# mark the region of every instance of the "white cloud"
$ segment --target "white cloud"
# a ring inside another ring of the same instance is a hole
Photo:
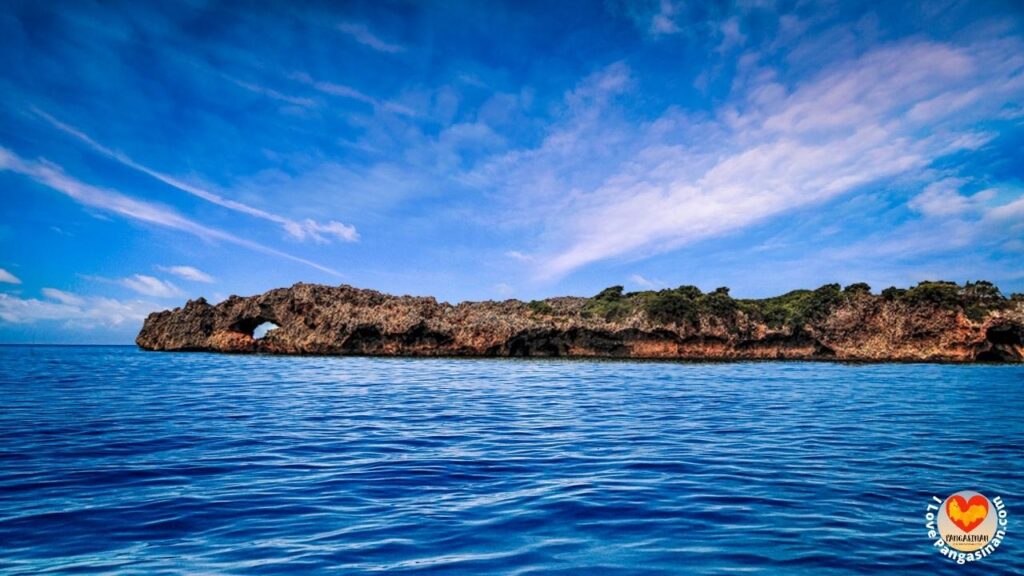
[[[619,61],[607,66],[603,69],[588,76],[575,89],[566,95],[567,105],[577,114],[584,112],[593,113],[596,107],[608,103],[610,99],[626,92],[632,87],[634,81],[631,69],[625,62]]]
[[[630,275],[630,281],[634,284],[640,287],[645,288],[654,288],[663,284],[660,282],[650,280],[641,275],[637,274]]]
[[[4,269],[0,267],[0,283],[21,284],[21,280],[11,273]]]
[[[1015,221],[1017,224],[1017,230],[1024,226],[1024,196],[1015,200],[992,209],[985,215],[990,219],[994,221]]]
[[[919,194],[910,200],[909,207],[927,216],[963,216],[982,207],[984,203],[992,200],[996,195],[995,190],[986,190],[967,196],[960,193],[960,189],[967,181],[959,178],[947,178],[930,184]]]
[[[43,295],[52,300],[71,306],[80,306],[84,304],[85,300],[80,296],[53,288],[43,288],[42,291]]]
[[[104,146],[76,128],[61,122],[52,116],[38,109],[33,109],[34,113],[55,128],[86,144],[91,149],[132,169],[147,175],[173,188],[227,209],[278,224],[291,236],[298,240],[311,239],[319,243],[327,242],[327,235],[349,242],[359,240],[354,227],[347,225],[339,225],[351,229],[351,233],[337,233],[339,223],[332,221],[327,224],[320,224],[310,219],[299,221],[239,202],[190,184],[141,164],[125,154]],[[328,232],[326,236],[320,232]]]
[[[582,82],[580,88],[566,96],[567,115],[534,150],[515,150],[466,175],[467,182],[506,190],[511,198],[524,189],[511,212],[517,220],[545,226],[546,256],[538,255],[539,278],[556,278],[590,263],[616,257],[641,257],[670,250],[698,240],[729,233],[795,209],[848,194],[864,186],[897,177],[929,181],[926,168],[943,156],[984,146],[993,136],[975,130],[978,121],[995,116],[1005,104],[1024,97],[1024,77],[1019,71],[1020,42],[997,40],[994,45],[958,46],[919,41],[883,46],[852,60],[832,64],[814,76],[786,85],[774,69],[751,70],[736,86],[734,96],[710,116],[690,115],[671,109],[657,119],[638,126],[622,117],[613,97],[631,88],[629,70],[620,63]],[[923,105],[963,91],[966,85],[980,92],[973,106],[939,119]],[[926,203],[926,196],[915,205],[923,210],[936,210],[942,201],[957,209],[960,199],[948,196]],[[987,197],[970,198],[976,204]]]
[[[754,6],[741,2],[728,11],[721,11],[713,3],[682,0],[647,0],[643,1],[629,0],[609,0],[606,5],[611,6],[620,5],[623,14],[633,22],[637,29],[651,39],[658,40],[665,36],[683,35],[691,39],[704,38],[719,40],[716,51],[723,52],[735,46],[742,45],[746,38],[740,30],[740,18]]]
[[[891,228],[882,229],[860,240],[839,248],[832,248],[819,255],[820,260],[833,259],[847,264],[857,260],[874,262],[913,258],[926,254],[937,254],[969,248],[976,250],[986,246],[1012,248],[1012,242],[1008,245],[1006,240],[1024,236],[1024,195],[1020,189],[984,189],[969,195],[962,194],[961,190],[977,184],[968,178],[950,178],[937,179],[908,202],[908,207],[920,214],[919,218],[913,218]],[[994,278],[1005,277],[1005,270],[997,274],[988,274]]]
[[[180,266],[157,266],[157,269],[174,275],[187,280],[197,282],[210,283],[214,283],[214,278],[208,274],[194,267],[190,266],[178,265]]]
[[[322,93],[358,101],[372,106],[376,109],[395,113],[406,116],[417,116],[416,112],[410,108],[391,101],[379,99],[348,86],[334,83],[316,80],[304,72],[297,72],[288,76],[293,80],[309,86]]]
[[[109,298],[77,295],[46,287],[42,292],[47,299],[22,298],[0,293],[0,320],[11,323],[20,324],[32,323],[40,321],[63,321],[70,327],[88,329],[119,326],[129,322],[140,322],[152,311],[160,308],[156,305],[141,301],[124,301]]]
[[[738,17],[732,17],[722,22],[719,28],[720,33],[722,38],[717,50],[724,53],[732,48],[742,46],[746,40],[746,36],[741,31]]]
[[[300,224],[296,223],[300,228],[292,232],[297,238],[301,239],[308,235],[314,239],[317,243],[329,243],[325,236],[331,236],[349,242],[356,242],[359,238],[359,234],[353,226],[347,225],[333,220],[325,224],[318,223],[310,219],[307,219]]]
[[[220,240],[253,250],[298,262],[335,276],[342,276],[338,272],[330,268],[233,235],[224,231],[197,223],[179,214],[169,207],[136,199],[115,191],[91,186],[66,175],[57,165],[44,161],[29,161],[0,146],[0,171],[11,171],[30,178],[73,199],[84,206],[114,213],[127,218],[185,232],[206,240]]]
[[[659,9],[651,18],[649,29],[651,35],[656,37],[661,35],[678,33],[680,29],[673,19],[677,11],[676,6],[669,0],[661,0],[659,4]]]
[[[310,98],[292,96],[255,83],[245,81],[223,73],[219,73],[224,79],[248,91],[276,100],[304,108],[311,108],[317,105],[316,101]]]
[[[390,53],[395,53],[404,51],[404,47],[400,45],[387,42],[383,40],[371,32],[366,25],[358,23],[345,22],[338,25],[337,29],[350,37],[360,44],[381,52]]]
[[[505,252],[505,256],[518,261],[525,262],[531,262],[535,260],[533,256],[524,253],[520,251],[513,250]]]
[[[173,283],[150,276],[140,274],[136,274],[122,279],[118,282],[124,286],[143,295],[160,298],[169,298],[181,296],[183,293]]]

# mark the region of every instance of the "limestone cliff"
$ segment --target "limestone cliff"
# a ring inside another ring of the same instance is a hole
[[[233,296],[214,306],[200,298],[173,310],[150,314],[136,341],[146,350],[290,354],[432,356],[567,356],[681,359],[797,359],[869,361],[990,361],[1021,362],[1024,357],[1024,303],[1018,295],[1006,300],[988,282],[964,286],[941,282],[923,284],[908,290],[891,289],[874,296],[866,285],[853,285],[841,291],[836,284],[762,300],[734,300],[725,288],[706,294],[692,286],[656,292],[623,293],[617,286],[591,298],[563,297],[525,303],[515,300],[447,304],[428,297],[399,297],[353,287],[300,284],[249,297]],[[279,326],[260,339],[253,338],[254,328],[267,321]]]

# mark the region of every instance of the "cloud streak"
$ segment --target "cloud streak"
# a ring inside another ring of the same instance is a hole
[[[255,83],[245,81],[240,79],[223,73],[219,73],[224,79],[246,90],[269,98],[304,108],[311,108],[317,105],[316,101],[310,98],[292,96]]]
[[[650,280],[639,274],[634,274],[630,276],[630,282],[642,288],[648,289],[652,289],[659,286],[663,285],[663,283],[656,281]]]
[[[376,110],[388,111],[405,116],[414,117],[418,114],[412,109],[397,103],[376,98],[349,86],[313,79],[309,74],[302,72],[296,72],[289,75],[290,79],[310,87],[324,94],[349,99],[368,104]]]
[[[478,183],[507,183],[507,189],[534,190],[522,205],[544,206],[544,212],[530,211],[544,223],[552,250],[538,261],[537,277],[553,280],[591,263],[612,258],[634,258],[665,252],[696,241],[733,232],[805,206],[823,202],[896,177],[928,180],[935,177],[927,171],[937,160],[986,145],[994,136],[976,128],[979,121],[996,117],[1003,106],[1021,98],[1024,87],[1018,58],[1019,43],[966,46],[914,41],[880,47],[858,58],[833,64],[817,75],[786,85],[772,68],[749,69],[749,81],[738,83],[732,98],[707,119],[672,110],[640,127],[619,120],[616,99],[630,90],[629,72],[621,62],[586,80],[566,98],[567,119],[551,131],[537,149],[510,152],[467,177]],[[596,182],[590,172],[604,160],[612,164]],[[931,211],[950,198],[933,197],[927,205]]]
[[[21,284],[21,280],[13,274],[2,268],[0,268],[0,283]]]
[[[505,256],[514,260],[522,262],[532,262],[536,259],[533,256],[516,250],[505,251]]]
[[[71,198],[82,205],[113,213],[134,220],[185,232],[205,240],[226,242],[259,252],[301,263],[334,276],[342,276],[337,271],[312,261],[295,256],[193,221],[162,205],[139,200],[114,191],[91,186],[68,176],[59,167],[44,161],[29,161],[0,146],[0,170],[9,171],[25,176]]]
[[[75,294],[52,288],[43,288],[42,291],[43,295],[52,300],[71,306],[80,306],[85,303],[85,299]]]
[[[344,22],[337,25],[337,29],[360,44],[381,52],[388,53],[397,53],[406,50],[403,46],[387,42],[383,40],[371,32],[365,24],[350,22]]]
[[[215,281],[213,277],[206,273],[192,266],[179,265],[177,266],[157,266],[157,269],[174,275],[189,281],[205,283],[212,283]]]
[[[229,199],[199,187],[191,185],[176,178],[148,167],[137,162],[125,154],[105,146],[78,129],[62,122],[42,110],[33,107],[32,112],[58,130],[80,141],[96,152],[125,166],[149,176],[175,189],[236,212],[278,224],[292,237],[300,241],[310,239],[317,243],[328,243],[330,238],[351,242],[358,241],[359,235],[355,227],[332,220],[324,224],[309,219],[298,221]]]
[[[127,323],[141,322],[150,312],[159,308],[156,304],[135,300],[126,301],[103,297],[83,296],[51,288],[42,289],[45,299],[23,298],[0,293],[0,320],[14,324],[29,324],[42,321],[63,321],[70,327],[87,329],[119,327]]]
[[[122,285],[142,295],[160,298],[172,298],[182,296],[183,292],[171,282],[159,279],[155,277],[141,274],[136,274],[117,281]]]

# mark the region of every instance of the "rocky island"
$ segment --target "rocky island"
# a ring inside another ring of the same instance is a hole
[[[591,297],[560,297],[528,302],[513,300],[447,304],[428,297],[395,296],[354,287],[299,284],[249,297],[232,296],[215,306],[200,298],[173,310],[152,313],[135,341],[145,350],[291,354],[496,357],[593,357],[671,359],[789,359],[863,361],[1021,362],[1024,358],[1024,297],[1018,294],[1005,298],[993,284],[981,281],[961,286],[951,282],[923,282],[909,289],[889,288],[875,295],[866,284],[829,284],[814,290],[797,290],[778,297],[754,300],[733,298],[725,287],[706,293],[691,285],[667,290],[626,293],[617,285]],[[261,338],[254,337],[254,330],[266,322],[277,326]]]

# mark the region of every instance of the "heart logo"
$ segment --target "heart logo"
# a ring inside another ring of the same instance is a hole
[[[989,509],[989,505],[987,499],[980,495],[976,495],[967,500],[962,496],[958,494],[952,496],[947,500],[946,507],[947,514],[952,523],[958,527],[966,533],[969,533],[982,523],[987,516]]]

